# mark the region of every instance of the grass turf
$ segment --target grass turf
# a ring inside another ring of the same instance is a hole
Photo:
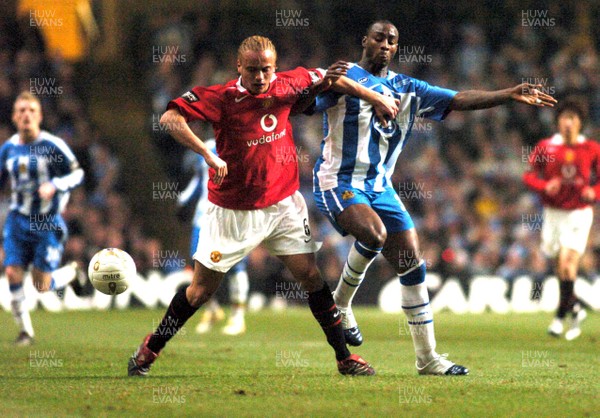
[[[194,329],[200,315],[196,315],[169,344],[154,365],[148,378],[130,378],[126,376],[126,361],[145,335],[153,330],[162,317],[164,310],[141,310],[50,313],[36,310],[32,316],[37,335],[35,346],[18,348],[11,345],[17,331],[8,312],[0,312],[4,327],[0,343],[0,412],[2,416],[233,416],[317,416],[338,417],[445,416],[526,417],[597,416],[600,396],[598,341],[600,334],[600,318],[596,313],[585,321],[582,337],[572,342],[548,337],[545,330],[551,318],[551,314],[494,315],[456,315],[445,313],[435,315],[439,353],[450,352],[450,359],[468,367],[472,373],[466,377],[420,376],[416,373],[410,336],[397,315],[388,315],[372,308],[355,309],[366,342],[354,350],[374,365],[377,376],[350,378],[337,374],[333,354],[306,307],[277,312],[267,310],[247,315],[248,333],[238,337],[221,336],[218,328],[203,336],[195,334]]]

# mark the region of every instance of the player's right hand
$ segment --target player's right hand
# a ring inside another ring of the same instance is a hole
[[[591,187],[587,186],[582,190],[581,195],[581,199],[583,202],[590,203],[594,203],[596,200],[596,195],[595,190]]]
[[[519,102],[539,107],[553,107],[558,101],[553,97],[543,92],[543,85],[539,84],[522,83],[512,88],[511,95],[512,99]]]
[[[338,79],[342,76],[345,76],[350,66],[347,62],[343,61],[338,61],[333,64],[329,66],[324,77],[323,81],[328,87]]]
[[[215,174],[212,179],[216,185],[220,185],[227,174],[228,174],[227,163],[221,159],[211,151],[208,151],[207,155],[205,156],[205,160],[208,165],[215,170]]]
[[[395,118],[399,110],[400,101],[392,97],[386,96],[382,94],[378,94],[379,100],[373,104],[373,107],[377,117],[382,125],[382,126],[387,127],[388,120]]]
[[[544,190],[547,196],[553,197],[557,195],[561,187],[561,179],[557,177],[555,177],[548,181]]]
[[[54,195],[56,191],[56,187],[52,182],[48,181],[43,183],[39,186],[38,191],[39,195],[42,200],[51,200]]]

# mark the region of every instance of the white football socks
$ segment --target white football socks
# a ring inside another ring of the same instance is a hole
[[[29,311],[24,307],[25,297],[24,289],[21,283],[20,287],[10,286],[12,290],[10,290],[12,298],[11,305],[13,317],[21,332],[26,332],[29,336],[34,337],[34,332]]]
[[[336,289],[334,293],[334,299],[336,304],[343,308],[350,306],[353,298],[361,283],[365,276],[365,272],[376,257],[381,252],[381,248],[375,249],[371,249],[356,240],[349,253]]]
[[[247,272],[243,270],[232,274],[229,280],[229,287],[230,299],[232,306],[232,317],[244,316],[245,308],[247,302],[249,289],[249,281]]]
[[[422,365],[427,363],[438,355],[435,351],[436,345],[433,320],[433,313],[429,301],[429,297],[425,281],[414,285],[406,285],[402,284],[403,278],[410,274],[415,275],[424,274],[425,270],[421,265],[423,261],[421,263],[408,271],[399,276],[401,281],[401,297],[402,307],[407,319],[415,350],[418,361]]]

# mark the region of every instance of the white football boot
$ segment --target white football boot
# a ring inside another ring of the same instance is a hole
[[[242,334],[246,332],[245,318],[243,313],[236,313],[230,317],[226,325],[222,330],[222,334],[233,336]]]
[[[419,374],[422,375],[469,375],[469,370],[463,366],[455,364],[447,359],[448,354],[438,355],[433,359],[426,364],[420,367],[418,360],[415,364]]]
[[[562,334],[564,330],[563,320],[559,318],[554,318],[547,330],[548,334],[554,337],[560,337]]]
[[[580,324],[587,318],[587,313],[585,309],[581,308],[577,314],[573,317],[570,329],[565,333],[565,340],[571,341],[579,337],[581,334]]]

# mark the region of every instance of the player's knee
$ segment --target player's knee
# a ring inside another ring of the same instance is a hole
[[[31,273],[33,285],[38,292],[43,293],[51,290],[52,284],[52,278],[50,273],[43,272],[35,268],[33,268]]]
[[[186,294],[189,304],[194,307],[199,307],[205,303],[213,296],[214,292],[207,290],[206,288],[192,285],[187,288]]]
[[[577,265],[575,264],[569,264],[566,268],[566,276],[568,280],[575,280],[577,275]]]
[[[23,272],[22,268],[13,266],[7,266],[5,270],[7,278],[10,284],[22,283],[23,279]]]
[[[34,286],[38,292],[43,293],[49,291],[51,286],[50,287],[50,283],[47,283],[43,281],[39,282],[35,282],[36,281],[33,282]]]
[[[359,240],[371,248],[382,248],[384,245],[387,238],[387,231],[384,225],[372,225],[368,230],[366,235],[363,239]]]
[[[565,259],[558,267],[558,275],[560,280],[575,280],[577,273],[577,264]]]
[[[324,282],[322,276],[316,268],[306,272],[299,280],[303,289],[309,292],[313,292],[321,290],[323,288]]]

